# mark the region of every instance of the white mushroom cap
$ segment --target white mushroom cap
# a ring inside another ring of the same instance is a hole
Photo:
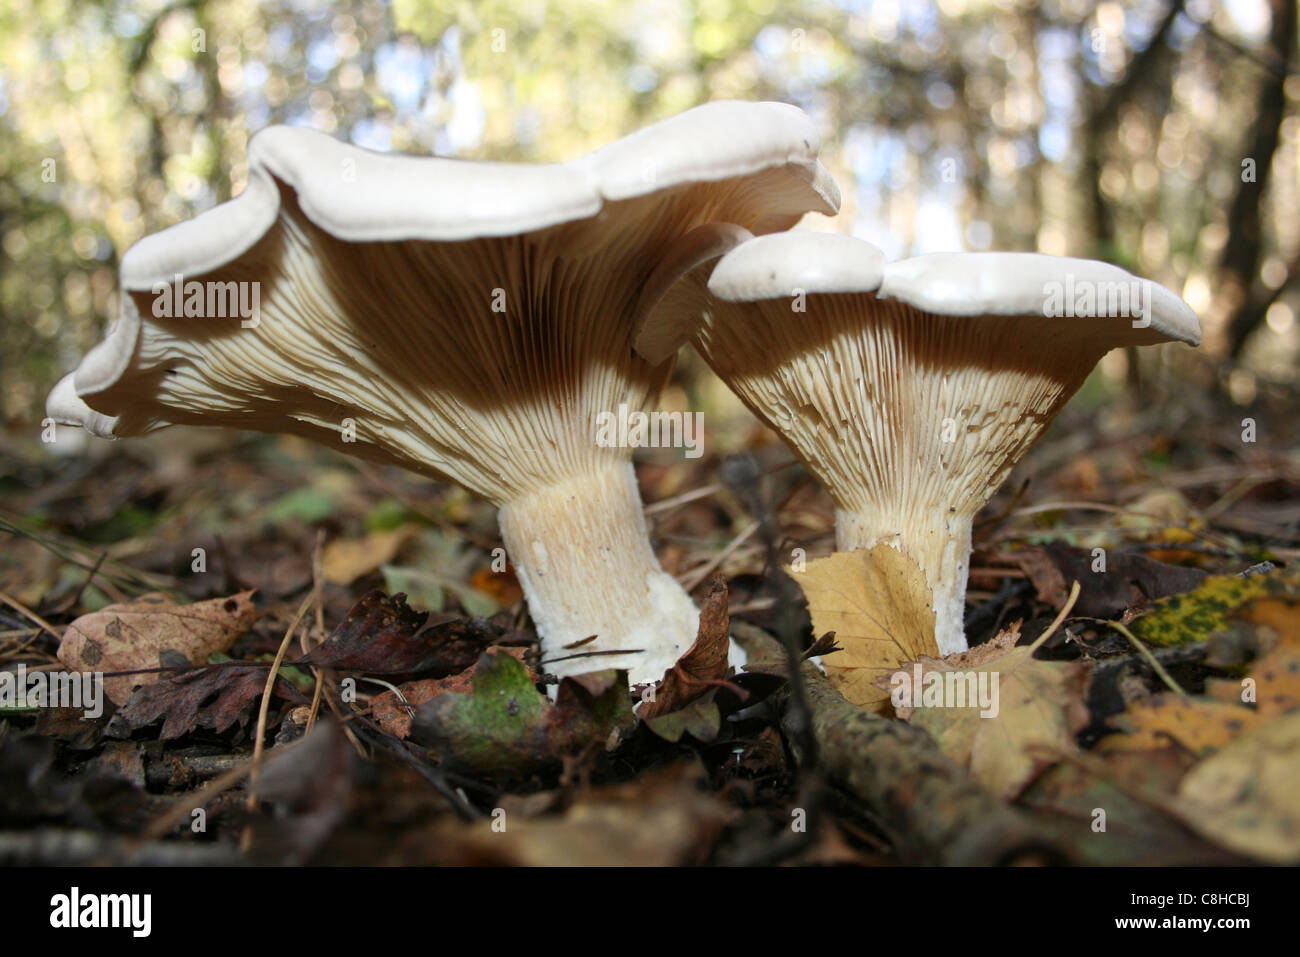
[[[888,263],[871,244],[842,235],[796,231],[746,241],[719,259],[707,281],[707,297],[699,290],[707,265],[686,272],[675,297],[685,302],[695,286],[700,323],[694,343],[711,366],[758,416],[780,433],[827,489],[837,507],[837,545],[846,550],[887,542],[912,555],[932,585],[941,653],[965,649],[962,625],[971,521],[1103,355],[1115,346],[1174,340],[1199,343],[1200,327],[1194,312],[1173,293],[1108,264],[1084,260],[1018,253],[941,254]],[[1137,315],[1104,315],[1126,302]]]
[[[810,119],[792,105],[719,101],[687,111],[572,162],[537,166],[375,154],[300,128],[271,128],[256,135],[250,147],[248,187],[238,198],[138,243],[122,257],[122,309],[111,333],[50,396],[49,416],[105,435],[130,436],[174,424],[221,425],[305,435],[360,456],[455,480],[501,506],[519,527],[502,528],[537,619],[552,622],[549,644],[602,635],[590,650],[645,646],[645,634],[629,644],[626,623],[636,616],[651,631],[661,616],[651,599],[665,590],[647,542],[626,568],[585,545],[544,543],[553,524],[560,535],[582,530],[582,524],[526,515],[520,501],[557,508],[550,491],[560,487],[567,508],[583,508],[582,482],[596,482],[600,498],[637,496],[629,450],[597,446],[597,416],[625,404],[637,410],[656,395],[671,370],[666,355],[651,363],[633,351],[635,306],[643,284],[679,237],[702,224],[722,219],[758,233],[791,227],[806,211],[835,212],[838,190],[816,157],[820,143]],[[661,647],[641,655],[577,660],[558,672],[631,666],[634,679],[657,678],[694,636],[690,601],[678,588]],[[577,621],[561,595],[541,595],[561,564],[614,609],[603,621]],[[218,296],[186,318],[157,315],[178,277]],[[212,315],[226,290],[256,295],[256,317]]]

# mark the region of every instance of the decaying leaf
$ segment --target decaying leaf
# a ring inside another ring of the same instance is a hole
[[[1164,693],[1130,704],[1125,712],[1110,719],[1110,723],[1127,733],[1105,737],[1097,747],[1100,752],[1109,752],[1156,749],[1174,744],[1194,754],[1206,754],[1218,749],[1248,730],[1259,725],[1263,719],[1258,713],[1242,705],[1198,696],[1183,697],[1172,693]]]
[[[1223,850],[1190,831],[1181,821],[1167,813],[1164,806],[1172,801],[1180,780],[1195,759],[1175,748],[1168,747],[1153,751],[1124,752],[1108,756],[1105,763],[1063,761],[1048,769],[1027,786],[1017,802],[1037,812],[1036,818],[1065,844],[1079,863],[1107,866],[1212,866],[1244,863],[1238,855]]]
[[[162,740],[173,740],[202,726],[220,734],[238,721],[241,725],[248,720],[253,703],[263,692],[267,679],[267,668],[225,665],[213,666],[175,675],[137,689],[118,714],[131,730],[138,730],[165,718],[160,736]],[[278,676],[274,690],[278,697],[290,698],[293,694],[287,682]]]
[[[1277,569],[1269,572],[1242,577],[1238,575],[1217,575],[1208,577],[1194,590],[1184,595],[1174,595],[1156,602],[1150,612],[1135,621],[1130,627],[1139,640],[1151,645],[1166,646],[1204,640],[1229,627],[1230,613],[1253,599],[1268,596],[1300,598],[1300,570]]]
[[[705,743],[714,741],[721,727],[721,713],[713,699],[714,693],[710,692],[706,696],[691,702],[678,710],[644,719],[647,726],[658,736],[673,743],[679,741],[683,735],[688,733],[698,741]]]
[[[1200,833],[1226,847],[1275,864],[1300,864],[1300,712],[1292,712],[1247,732],[1215,754],[1198,763],[1182,780],[1178,794],[1186,819]]]
[[[911,558],[884,543],[869,549],[838,553],[808,562],[804,571],[793,574],[807,598],[815,635],[833,631],[841,650],[824,661],[831,683],[852,703],[874,709],[885,706],[889,693],[876,685],[876,680],[894,670],[902,662],[914,661],[923,656],[938,657],[934,614],[924,576]]]
[[[928,658],[894,669],[893,674],[903,674],[913,698],[911,707],[894,707],[900,718],[925,729],[949,756],[965,766],[989,790],[1003,797],[1014,797],[1053,754],[1076,750],[1075,735],[1090,720],[1084,700],[1090,672],[1084,663],[1034,660],[1030,646],[1017,647],[1018,623],[988,642],[961,654],[938,660]],[[915,699],[918,672],[920,676],[920,707]],[[897,689],[903,682],[895,677],[893,684]],[[953,706],[963,700],[967,706]]]
[[[1116,618],[1129,608],[1157,599],[1190,591],[1206,578],[1206,572],[1198,569],[1166,564],[1144,554],[1111,550],[1099,558],[1091,550],[1075,547],[1058,540],[1041,547],[1029,547],[1015,551],[1011,557],[1031,579],[1041,600],[1058,609],[1063,606],[1073,581],[1080,582],[1080,593],[1074,608],[1075,615],[1104,618]]]
[[[392,561],[401,549],[417,535],[419,527],[407,524],[391,530],[372,531],[360,538],[335,540],[328,543],[323,550],[321,558],[323,572],[326,581],[333,584],[347,585],[366,575],[373,573]]]
[[[691,646],[664,675],[653,696],[638,708],[636,715],[645,722],[680,709],[709,692],[726,677],[728,667],[729,635],[728,590],[724,578],[718,574],[712,580],[709,592],[701,607],[697,637]]]
[[[154,593],[81,616],[66,627],[58,652],[59,659],[71,670],[108,673],[160,668],[162,654],[175,651],[191,664],[203,664],[211,654],[225,652],[257,620],[258,612],[251,602],[251,590],[230,596],[186,605],[173,604],[164,596]],[[125,704],[135,687],[157,681],[159,673],[105,677],[104,692],[118,706]]]
[[[700,788],[706,776],[696,765],[682,764],[642,775],[634,782],[603,787],[585,795],[563,814],[532,817],[507,810],[504,816],[469,827],[449,824],[440,829],[436,843],[443,864],[570,866],[672,866],[702,862],[733,813],[718,798]]]
[[[324,642],[294,664],[393,676],[427,674],[441,677],[458,673],[473,665],[484,649],[505,635],[505,630],[486,620],[443,616],[431,622],[429,613],[412,611],[401,592],[390,597],[373,589],[359,600]]]
[[[400,738],[408,737],[415,711],[423,704],[440,694],[448,692],[471,693],[474,668],[470,667],[453,676],[435,679],[423,679],[404,683],[398,686],[401,696],[392,691],[387,691],[372,698],[370,704],[372,717],[384,729]],[[489,651],[501,651],[523,662],[527,651],[522,648],[497,648],[493,646]],[[530,680],[536,682],[538,675],[529,669]]]
[[[413,729],[414,735],[440,751],[445,761],[470,771],[483,773],[524,772],[559,761],[563,756],[605,746],[619,737],[634,721],[625,673],[609,670],[568,677],[561,681],[554,704],[536,690],[527,668],[511,654],[486,651],[475,667],[469,694],[442,693],[419,708]]]
[[[1252,629],[1251,644],[1257,648],[1272,648],[1251,665],[1244,680],[1223,679],[1207,682],[1207,695],[1186,697],[1164,692],[1130,705],[1123,714],[1110,718],[1110,724],[1128,733],[1104,738],[1098,749],[1107,752],[1150,749],[1172,743],[1198,755],[1207,755],[1274,718],[1300,708],[1300,601],[1270,596],[1250,600],[1222,612],[1224,627]],[[1211,593],[1225,601],[1222,583],[1218,583]],[[1211,624],[1219,622],[1218,612],[1211,612]],[[1250,581],[1229,576],[1234,581]]]
[[[281,864],[295,865],[305,863],[345,816],[353,788],[353,753],[346,736],[332,717],[325,715],[306,736],[289,746],[272,749],[258,773],[250,779],[249,788],[262,800],[274,805],[277,813],[274,821],[259,819],[255,822],[253,846],[259,860]]]
[[[1240,679],[1219,679],[1207,681],[1207,692],[1215,699],[1253,704],[1260,715],[1276,715],[1300,708],[1300,599],[1269,597],[1251,601],[1230,615],[1237,628],[1222,637],[1239,638],[1234,649],[1260,655],[1250,665],[1247,677]],[[1212,640],[1210,650],[1212,655],[1222,648],[1219,642]]]

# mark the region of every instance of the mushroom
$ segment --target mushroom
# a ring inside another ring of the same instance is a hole
[[[840,552],[890,544],[917,562],[932,598],[940,653],[965,651],[964,606],[973,519],[1105,353],[1114,347],[1174,340],[1198,344],[1201,330],[1195,313],[1171,291],[1105,263],[1029,253],[938,253],[886,264],[875,246],[845,235],[796,231],[750,239],[714,224],[687,236],[668,257],[643,307],[638,341],[673,343],[690,335],[703,358],[758,417],[779,433],[827,490],[836,505],[836,546]]]
[[[721,219],[760,233],[789,228],[808,211],[835,212],[839,191],[817,159],[819,140],[809,117],[787,104],[718,102],[691,109],[567,164],[525,165],[374,154],[305,129],[270,127],[250,144],[248,188],[229,203],[138,242],[121,259],[121,313],[107,337],[52,391],[46,407],[51,418],[106,436],[134,436],[175,424],[223,426],[303,435],[360,456],[458,483],[498,505],[503,542],[518,574],[552,672],[560,676],[606,667],[627,669],[634,684],[659,679],[696,636],[698,612],[686,592],[659,565],[648,536],[629,448],[606,448],[597,442],[601,413],[642,408],[658,394],[671,370],[671,355],[650,362],[632,350],[633,320],[640,289],[666,250],[698,225]]]

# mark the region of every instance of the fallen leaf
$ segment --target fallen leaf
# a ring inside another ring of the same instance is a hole
[[[1030,578],[1037,590],[1039,599],[1059,610],[1064,605],[1072,582],[1079,581],[1080,593],[1074,608],[1074,615],[1114,619],[1133,606],[1193,589],[1207,577],[1205,571],[1155,561],[1144,554],[1114,550],[1096,556],[1093,550],[1079,548],[1054,540],[1041,547],[1028,547],[1013,552],[1010,556]]]
[[[509,812],[473,825],[447,823],[437,829],[435,846],[439,847],[439,863],[464,865],[581,866],[673,866],[703,863],[735,812],[702,787],[708,778],[697,765],[681,764],[641,775],[633,782],[605,786],[584,794],[561,815],[534,817]]]
[[[626,731],[634,721],[625,672],[606,670],[569,677],[561,680],[554,704],[536,690],[527,668],[511,654],[486,651],[474,668],[470,694],[441,693],[419,708],[412,730],[413,735],[440,751],[445,761],[476,773],[521,773],[542,767],[595,746],[603,747]]]
[[[57,655],[70,670],[108,673],[161,668],[160,656],[167,652],[177,652],[192,664],[203,664],[212,653],[226,652],[259,616],[251,600],[251,591],[187,605],[175,605],[162,595],[152,594],[81,616],[66,627]],[[125,704],[135,687],[158,681],[158,673],[104,677],[104,691],[119,706]]]
[[[1111,717],[1109,724],[1128,733],[1104,738],[1097,749],[1104,752],[1142,750],[1174,743],[1200,756],[1214,752],[1273,718],[1300,708],[1300,603],[1280,598],[1269,597],[1248,601],[1223,613],[1224,626],[1233,625],[1256,629],[1252,642],[1255,647],[1271,646],[1271,650],[1251,664],[1244,680],[1208,680],[1206,696],[1180,696],[1166,692],[1131,704],[1123,714]]]
[[[1230,742],[1247,730],[1260,724],[1262,720],[1258,713],[1244,706],[1199,696],[1184,697],[1167,692],[1130,704],[1123,714],[1112,716],[1107,723],[1125,732],[1121,735],[1111,735],[1102,739],[1097,748],[1102,753],[1155,749],[1175,744],[1194,754],[1207,754]]]
[[[899,717],[927,731],[947,755],[970,769],[973,776],[991,792],[1007,798],[1014,797],[1052,755],[1077,750],[1075,734],[1090,721],[1084,700],[1090,671],[1084,663],[1034,660],[1030,646],[1017,647],[1018,626],[967,652],[939,660],[926,658],[893,671],[905,673],[914,689],[916,670],[921,672],[922,689],[964,685],[965,702],[976,701],[963,707],[950,706],[958,699],[950,692],[941,699],[947,706],[894,707]],[[982,680],[997,713],[986,716],[971,685],[978,690]],[[997,674],[995,687],[992,678],[980,678],[982,674]]]
[[[1183,779],[1177,792],[1187,821],[1198,832],[1225,847],[1274,864],[1300,864],[1300,712],[1293,712],[1253,729],[1191,769]]]
[[[523,591],[513,571],[509,569],[503,572],[496,572],[484,567],[474,571],[469,582],[471,587],[494,600],[497,605],[506,608],[513,606],[523,599]]]
[[[236,723],[243,724],[249,719],[252,703],[262,695],[267,679],[266,667],[216,665],[169,677],[137,689],[117,715],[133,731],[146,727],[161,719],[165,719],[160,736],[161,740],[174,740],[202,726],[220,734]],[[289,684],[278,676],[273,693],[280,697],[292,699],[294,695]]]
[[[1275,716],[1300,708],[1300,602],[1272,597],[1252,601],[1232,614],[1232,619],[1253,630],[1252,646],[1270,649],[1250,665],[1246,678],[1238,680],[1228,679],[1207,681],[1207,690],[1211,696],[1219,700],[1254,704],[1255,710],[1261,716]]]
[[[1241,864],[1243,859],[1220,848],[1191,831],[1161,805],[1173,801],[1179,782],[1194,760],[1178,749],[1167,747],[1159,750],[1127,752],[1107,757],[1103,766],[1089,761],[1087,767],[1066,760],[1048,769],[1025,788],[1017,803],[1034,812],[1039,825],[1052,831],[1080,864],[1107,866],[1207,866]],[[1104,819],[1105,830],[1093,830]]]
[[[1267,596],[1300,598],[1300,570],[1277,569],[1273,571],[1243,577],[1235,574],[1209,576],[1190,593],[1165,598],[1155,603],[1150,611],[1129,626],[1138,639],[1150,645],[1167,646],[1205,640],[1212,635],[1229,627],[1231,612],[1254,599]]]
[[[658,736],[670,742],[678,742],[683,735],[688,733],[699,742],[708,743],[716,738],[721,726],[721,713],[711,693],[674,711],[644,719],[647,726]]]
[[[727,584],[721,575],[716,575],[711,583],[709,592],[701,606],[697,636],[691,646],[663,676],[652,696],[639,707],[636,715],[645,722],[679,709],[710,691],[727,676],[730,639]]]
[[[440,677],[458,673],[473,665],[485,648],[506,635],[505,630],[486,620],[444,616],[432,622],[428,612],[415,612],[406,603],[402,592],[389,597],[373,589],[358,601],[323,643],[292,664],[394,676],[424,674]]]
[[[838,553],[808,562],[803,572],[793,573],[806,597],[815,635],[835,632],[835,640],[842,649],[825,660],[826,672],[834,687],[856,705],[875,709],[885,706],[889,693],[876,686],[876,679],[894,670],[902,662],[913,661],[924,655],[936,657],[935,618],[924,576],[914,561],[896,549],[882,544],[869,549]]]
[[[330,541],[323,550],[321,558],[323,573],[326,581],[333,584],[348,585],[362,577],[377,571],[384,565],[390,563],[405,545],[415,537],[418,531],[416,526],[408,524],[391,530],[372,531],[358,539],[346,539]]]
[[[392,691],[385,691],[370,700],[371,715],[378,724],[390,733],[400,738],[408,738],[414,713],[422,704],[440,694],[448,692],[470,693],[472,689],[473,666],[453,676],[435,679],[424,679],[404,683],[398,686],[405,703]],[[498,648],[494,646],[486,650],[504,652],[523,662],[528,650],[521,648]],[[530,679],[535,682],[538,676],[530,669]]]
[[[385,589],[392,594],[400,593],[410,596],[411,603],[420,608],[435,612],[441,612],[446,604],[446,591],[442,583],[444,579],[421,568],[384,565],[382,569]]]
[[[253,847],[259,862],[280,865],[304,864],[345,817],[354,785],[353,752],[346,736],[331,716],[325,714],[307,735],[291,746],[272,748],[259,772],[249,781],[249,788],[260,799],[276,806],[276,820],[257,819],[254,823]]]

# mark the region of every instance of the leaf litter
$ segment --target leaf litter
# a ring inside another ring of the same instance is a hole
[[[210,455],[191,490],[213,508],[194,533],[207,552],[208,570],[194,574],[190,547],[148,543],[160,526],[139,522],[129,484],[147,477],[146,465],[118,465],[119,504],[97,513],[97,536],[128,528],[144,546],[105,560],[77,533],[76,495],[63,495],[41,529],[5,520],[21,574],[2,589],[62,634],[62,644],[10,604],[3,611],[5,665],[134,672],[110,677],[108,714],[91,721],[70,709],[0,709],[0,838],[25,827],[104,829],[100,860],[127,859],[108,831],[142,834],[132,854],[178,862],[207,860],[215,842],[233,857],[264,863],[335,863],[696,864],[770,859],[889,864],[896,852],[868,808],[833,801],[827,828],[774,853],[813,781],[800,772],[779,714],[789,706],[783,657],[755,655],[738,673],[726,659],[732,636],[793,634],[839,688],[888,720],[921,729],[987,792],[1036,816],[1078,863],[1300,863],[1296,723],[1300,698],[1300,587],[1284,553],[1206,511],[1224,487],[1185,485],[1179,495],[1092,488],[1146,519],[1102,512],[1086,530],[1070,507],[999,517],[971,563],[971,651],[941,659],[932,643],[933,618],[916,569],[895,549],[833,554],[830,511],[787,469],[780,495],[740,497],[810,545],[812,556],[789,589],[775,588],[761,546],[728,551],[702,599],[698,640],[659,683],[634,690],[613,670],[547,685],[514,577],[494,564],[491,509],[396,472],[324,470],[308,488],[294,486],[318,451],[259,438],[248,455]],[[893,704],[889,676],[913,669],[922,678],[998,674],[997,716],[980,717],[980,708]],[[733,517],[702,494],[657,517],[658,533],[734,540]],[[277,648],[303,597],[310,599],[272,686],[264,763],[250,776],[251,737]],[[649,501],[713,481],[698,463],[644,470]],[[200,842],[182,825],[156,830],[197,799],[209,809],[213,835]],[[1036,491],[1041,499],[1077,497],[1077,469],[1063,469]],[[1050,640],[1035,644],[1077,580],[1079,603]],[[704,567],[710,555],[675,545],[665,551],[665,567]],[[1096,453],[1105,470],[1131,449],[1114,445]],[[48,861],[45,845],[28,842],[20,853]],[[1095,828],[1094,809],[1107,810],[1106,831]],[[246,788],[261,798],[257,811],[244,806]],[[1105,572],[1093,571],[1098,546],[1106,552]],[[1242,575],[1268,557],[1278,567]],[[999,516],[1009,492],[988,507]],[[496,808],[510,825],[493,829]]]

